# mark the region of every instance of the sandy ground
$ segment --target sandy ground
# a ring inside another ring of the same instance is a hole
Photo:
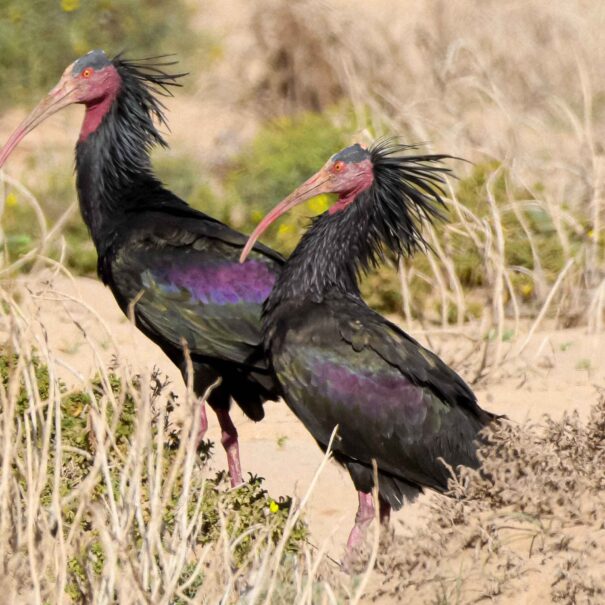
[[[111,292],[95,279],[55,276],[51,281],[43,277],[26,283],[32,295],[22,303],[29,314],[45,326],[49,347],[56,355],[59,369],[66,383],[74,386],[94,373],[96,354],[106,363],[116,354],[136,372],[146,372],[155,365],[172,378],[175,393],[184,392],[180,374],[158,348],[135,329],[124,317],[114,301]],[[539,420],[544,413],[558,418],[566,411],[578,410],[584,416],[596,399],[596,387],[605,385],[605,361],[600,353],[605,346],[605,336],[589,336],[582,329],[537,332],[523,357],[514,358],[501,367],[499,375],[474,388],[483,406],[518,421],[528,418]],[[318,447],[282,401],[266,405],[266,419],[255,424],[234,408],[233,416],[240,434],[241,457],[244,471],[264,476],[271,495],[304,495],[322,458]],[[306,517],[316,544],[328,541],[330,554],[339,558],[356,510],[356,495],[347,473],[331,462],[324,470],[308,504]],[[394,515],[395,530],[400,532],[405,525],[416,523],[423,503],[422,499]],[[218,445],[212,463],[217,469],[225,467],[225,457],[220,445],[217,421],[210,411],[209,437]],[[459,339],[450,338],[443,347],[445,358],[462,345]],[[35,319],[31,326],[39,334]]]

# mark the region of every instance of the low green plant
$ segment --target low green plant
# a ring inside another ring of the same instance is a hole
[[[523,220],[534,242],[541,267],[548,279],[553,280],[563,268],[565,259],[562,246],[556,235],[556,230],[551,216],[538,204],[534,193],[511,185],[511,179],[508,171],[497,162],[489,161],[475,165],[469,176],[460,180],[456,190],[458,201],[480,220],[489,220],[491,211],[487,199],[488,181],[496,174],[490,188],[501,218],[500,222],[506,246],[506,262],[508,266],[524,268],[530,271],[537,269],[530,241],[521,220]],[[481,258],[469,239],[452,236],[451,246],[454,256],[453,260],[462,284],[469,287],[481,286],[483,282]],[[532,286],[531,280],[526,273],[516,272],[512,281],[521,294],[529,298],[531,291],[522,286]],[[536,184],[532,191],[537,192],[541,189],[540,184]],[[576,236],[571,239],[576,246],[580,243]]]
[[[20,193],[9,188],[2,217],[2,227],[9,261],[16,261],[31,250],[40,242],[42,231],[33,208]],[[78,212],[74,212],[67,220],[61,233],[64,237],[66,245],[64,262],[66,266],[79,275],[92,275],[96,272],[97,258],[96,251],[87,229]],[[45,170],[45,178],[39,180],[33,193],[37,199],[43,200],[43,210],[50,230],[66,210],[70,202],[75,200],[75,195],[72,175],[68,173],[57,174],[51,170]],[[59,240],[55,238],[45,253],[56,260],[60,258],[61,252]],[[31,267],[30,263],[20,268],[26,271]]]
[[[581,358],[583,359],[578,360],[575,367],[576,370],[590,371],[592,369],[592,365],[591,360],[586,358]]]
[[[62,447],[60,460],[56,460],[57,448],[51,447],[48,452],[46,481],[40,493],[40,506],[50,510],[55,497],[55,471],[59,470],[59,495],[66,502],[61,509],[62,524],[66,532],[73,531],[72,524],[78,524],[80,548],[69,554],[67,592],[74,602],[87,602],[95,584],[102,576],[107,554],[94,513],[108,501],[122,502],[124,495],[124,466],[136,441],[141,420],[140,403],[145,397],[144,390],[150,389],[152,411],[150,429],[150,443],[156,443],[159,431],[165,432],[163,449],[157,452],[168,492],[162,494],[162,526],[158,532],[167,539],[179,529],[175,524],[180,523],[179,508],[183,505],[182,494],[185,488],[182,475],[178,473],[172,483],[166,480],[174,465],[179,464],[180,434],[170,423],[170,414],[179,404],[176,395],[166,392],[167,384],[158,374],[153,375],[150,384],[144,384],[138,376],[128,385],[113,372],[104,377],[96,376],[88,390],[68,390],[62,382],[57,383],[60,393],[60,425],[51,425],[51,443],[60,436]],[[266,529],[262,539],[279,542],[292,507],[290,498],[272,498],[264,488],[262,477],[250,476],[246,483],[236,489],[228,489],[227,473],[220,472],[194,485],[187,503],[187,520],[201,523],[194,548],[217,542],[225,535],[235,544],[232,556],[235,564],[242,564],[255,546],[261,527]],[[31,436],[33,447],[44,449],[44,427],[49,412],[50,381],[48,368],[37,358],[22,360],[15,354],[2,353],[0,357],[0,388],[6,391],[16,389],[15,421],[20,424],[25,416],[36,416],[38,429]],[[152,514],[151,507],[157,505],[152,490],[149,469],[143,465],[137,504],[143,517],[128,530],[129,547],[135,551],[143,547],[146,526]],[[96,475],[94,485],[86,497],[90,499],[83,508],[80,498],[69,498],[90,477],[97,462],[99,445],[91,417],[95,414],[103,414],[110,437],[104,443],[108,475]],[[296,553],[307,536],[306,524],[298,520],[288,539],[284,554]],[[22,497],[26,499],[33,486],[16,469]],[[212,448],[207,442],[198,463],[203,465]],[[154,407],[160,396],[169,398],[161,412]],[[201,576],[192,580],[189,592],[201,584]],[[26,448],[26,434],[17,432]],[[183,582],[190,580],[190,573],[183,573]],[[37,396],[32,398],[31,385],[36,387]],[[33,371],[31,382],[23,379]],[[40,403],[32,408],[35,399]]]
[[[450,263],[466,299],[466,320],[479,317],[485,303],[468,295],[472,292],[492,291],[495,268],[499,265],[509,278],[511,287],[518,302],[534,305],[542,303],[547,290],[565,266],[567,257],[551,216],[535,196],[542,189],[537,183],[531,191],[514,186],[510,172],[498,162],[489,161],[474,165],[469,175],[454,183],[456,197],[464,218],[464,222],[452,205],[448,208],[445,221],[435,225],[435,232],[443,253]],[[408,285],[413,294],[412,315],[418,316],[439,314],[443,301],[436,297],[434,269],[426,254],[417,254],[413,259],[404,261],[413,276]],[[568,246],[567,254],[573,256],[579,255],[587,239],[574,230],[566,228],[565,235]],[[489,253],[497,252],[497,229],[501,230],[504,252],[502,258],[488,258]],[[456,305],[448,300],[446,314],[447,321],[452,322],[456,320],[458,312]],[[447,273],[439,254],[434,258],[447,280]],[[505,303],[510,302],[510,291],[504,287],[503,297]]]

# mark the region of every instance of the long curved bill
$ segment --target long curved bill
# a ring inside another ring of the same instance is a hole
[[[240,256],[240,263],[244,262],[258,239],[271,224],[281,216],[296,206],[318,195],[331,192],[330,184],[331,176],[324,167],[320,171],[301,185],[288,196],[276,205],[260,222],[250,236]]]
[[[34,129],[47,118],[61,109],[66,106],[77,101],[74,94],[76,91],[76,85],[68,79],[68,72],[72,68],[69,66],[64,75],[59,82],[48,94],[34,109],[29,115],[14,131],[0,151],[0,169],[14,149],[26,135]]]

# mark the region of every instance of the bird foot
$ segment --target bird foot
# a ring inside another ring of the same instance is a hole
[[[200,400],[200,424],[197,439],[196,446],[196,450],[198,450],[202,447],[204,440],[206,434],[208,429],[208,422],[206,410],[206,405],[204,400]]]
[[[359,504],[355,519],[355,523],[349,535],[347,542],[345,555],[343,561],[343,569],[348,573],[354,573],[360,562],[365,559],[365,548],[368,529],[376,514],[373,496],[371,493],[358,492]],[[381,529],[388,529],[390,517],[391,508],[389,504],[379,497],[379,517]]]

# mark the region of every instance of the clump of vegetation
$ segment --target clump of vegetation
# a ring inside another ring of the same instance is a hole
[[[605,548],[602,513],[605,505],[605,396],[601,395],[587,422],[581,421],[577,413],[566,414],[559,422],[546,417],[542,426],[518,425],[505,421],[489,429],[480,452],[483,468],[481,473],[465,469],[461,481],[452,485],[451,499],[439,499],[434,502],[425,528],[410,537],[395,539],[387,551],[379,557],[378,568],[389,576],[374,596],[395,595],[422,602],[475,602],[483,599],[506,600],[530,588],[529,599],[535,602],[582,603],[601,602],[605,596],[605,568],[599,563]],[[540,583],[534,584],[536,570],[540,570]]]
[[[512,185],[508,171],[496,162],[484,162],[474,166],[469,176],[461,180],[455,191],[459,202],[480,221],[489,220],[491,209],[487,199],[491,194],[501,218],[500,224],[506,242],[505,259],[507,265],[527,272],[516,272],[513,282],[519,289],[520,293],[528,296],[533,285],[531,275],[538,271],[551,283],[562,269],[565,261],[563,247],[558,238],[553,220],[536,199],[534,192],[521,189]],[[481,259],[469,239],[452,236],[448,245],[454,254],[453,259],[462,284],[467,287],[482,286]],[[573,254],[580,242],[574,233],[569,233]],[[488,193],[488,181],[493,175],[497,175]],[[542,187],[536,186],[533,191],[539,191]]]
[[[506,304],[515,296],[518,304],[524,303],[530,308],[542,302],[547,292],[563,269],[567,260],[580,254],[587,237],[568,227],[560,227],[563,231],[563,240],[555,227],[552,217],[535,196],[540,189],[539,184],[530,191],[515,186],[507,169],[496,162],[485,162],[474,165],[469,175],[454,183],[456,204],[450,204],[445,222],[435,225],[434,235],[440,247],[432,260],[426,255],[419,255],[405,263],[411,276],[409,287],[414,293],[413,313],[418,316],[426,315],[431,301],[438,307],[444,302],[435,298],[434,270],[441,270],[451,289],[453,278],[464,293],[483,292],[484,304],[467,306],[465,319],[472,319],[489,302],[496,273],[500,264],[507,281],[503,294]],[[446,309],[447,321],[455,321],[456,309]],[[448,261],[452,275],[447,276],[448,271],[443,262],[444,257]]]
[[[75,187],[70,172],[46,170],[44,179],[38,182],[32,194],[37,199],[43,200],[44,210],[45,232],[38,218],[36,209],[29,203],[23,191],[14,189],[8,186],[2,217],[2,229],[4,237],[0,241],[6,245],[6,263],[15,262],[29,253],[40,244],[41,240],[59,221],[63,221],[61,234],[65,239],[65,251],[60,250],[59,238],[54,238],[43,252],[50,257],[58,261],[63,251],[65,265],[79,275],[91,275],[96,271],[97,257],[95,248],[87,229],[76,209],[69,216],[63,217],[75,200]],[[30,270],[32,262],[19,266],[22,271]]]
[[[151,555],[156,564],[162,566],[162,552],[177,536],[184,537],[183,568],[173,590],[194,597],[208,569],[197,564],[197,556],[207,546],[226,542],[230,566],[244,565],[261,543],[279,544],[289,519],[291,504],[290,498],[271,498],[263,486],[263,478],[253,477],[237,489],[230,490],[225,472],[210,478],[204,468],[204,458],[189,452],[191,436],[172,425],[171,414],[180,402],[157,373],[146,384],[139,376],[128,382],[114,373],[96,376],[88,389],[71,391],[50,376],[49,368],[34,356],[29,359],[13,354],[1,354],[0,359],[0,396],[3,401],[1,440],[12,438],[11,462],[3,468],[13,470],[3,483],[3,517],[11,519],[17,531],[27,533],[29,523],[42,523],[50,529],[49,539],[60,531],[67,558],[64,579],[65,590],[75,602],[89,602],[102,586],[107,568],[115,564],[115,557],[127,559],[149,553],[150,541],[158,544]],[[297,521],[290,529],[283,551],[285,557],[296,554],[308,534],[303,521]],[[14,558],[26,546],[18,537],[5,554]],[[30,496],[36,499],[35,519],[23,514]],[[39,587],[45,595],[53,589],[52,583]],[[107,540],[117,540],[119,554]],[[34,464],[36,480],[26,465]],[[188,537],[181,536],[186,524]],[[208,454],[211,444],[202,449]]]

